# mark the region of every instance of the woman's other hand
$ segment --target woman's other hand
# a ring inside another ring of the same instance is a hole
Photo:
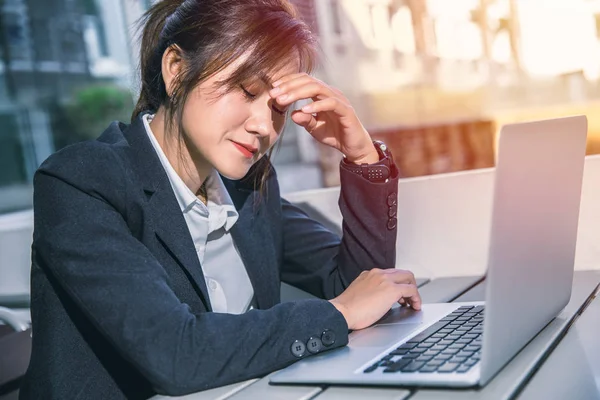
[[[366,328],[380,319],[392,307],[395,302],[412,307],[415,311],[421,309],[421,300],[414,276],[410,271],[395,269],[374,269],[367,271],[363,271],[342,294],[329,301],[343,314],[350,330],[356,330]]]
[[[305,73],[299,73],[286,76],[273,83],[274,88],[270,90],[269,94],[280,107],[286,107],[296,101],[306,99],[313,99],[312,103],[306,105],[300,109],[292,111],[291,118],[297,124],[303,127],[318,141],[341,151],[346,157],[347,161],[359,164],[366,163],[374,163],[380,160],[374,147],[370,136],[359,120],[353,108],[347,99],[340,91]]]

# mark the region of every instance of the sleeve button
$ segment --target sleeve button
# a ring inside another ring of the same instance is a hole
[[[294,356],[298,358],[300,358],[305,354],[306,348],[305,344],[298,340],[297,340],[295,341],[294,341],[291,347],[291,351]]]
[[[387,203],[389,207],[396,206],[397,204],[397,195],[395,192],[388,195],[387,199]]]
[[[335,342],[335,334],[333,331],[329,330],[325,330],[322,334],[321,339],[322,344],[326,346],[330,346],[334,344]]]
[[[307,348],[310,353],[314,354],[319,352],[322,348],[322,344],[321,340],[317,337],[312,337],[308,340],[307,344]]]
[[[393,217],[388,220],[387,226],[388,230],[392,230],[396,228],[397,224],[397,218]]]

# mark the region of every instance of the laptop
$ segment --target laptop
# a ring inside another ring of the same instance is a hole
[[[457,387],[483,386],[567,305],[571,295],[587,132],[587,120],[585,115],[503,126],[499,138],[486,283],[485,302],[423,304],[421,312],[402,307],[394,308],[372,327],[350,333],[348,346],[308,357],[272,375],[269,381],[274,384],[302,384]]]

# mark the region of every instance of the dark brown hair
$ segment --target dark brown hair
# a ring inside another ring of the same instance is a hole
[[[295,56],[299,56],[301,71],[310,73],[314,67],[317,52],[315,40],[307,26],[299,19],[293,6],[286,0],[163,0],[158,2],[147,11],[139,22],[142,28],[140,63],[141,75],[141,87],[140,96],[132,116],[133,121],[142,111],[156,112],[162,105],[165,110],[165,132],[178,132],[180,144],[183,138],[182,121],[183,108],[188,96],[200,83],[228,66],[243,55],[250,54],[243,63],[225,80],[220,82],[226,93],[238,88],[243,83],[254,80],[259,76],[270,75]],[[167,92],[161,71],[162,56],[169,46],[175,46],[183,60],[183,69],[175,79],[170,96]],[[266,169],[259,178],[262,183],[266,177]],[[271,152],[265,156],[270,160]]]

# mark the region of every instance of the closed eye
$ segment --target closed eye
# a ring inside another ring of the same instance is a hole
[[[242,85],[240,85],[240,87],[242,90],[244,94],[247,99],[252,100],[256,98],[256,95],[250,92]]]
[[[241,88],[244,95],[249,101],[256,99],[257,95],[252,93],[246,89],[243,85],[240,85],[240,89]],[[281,110],[276,107],[272,104],[272,110],[281,115],[285,115],[286,111],[287,110]]]

